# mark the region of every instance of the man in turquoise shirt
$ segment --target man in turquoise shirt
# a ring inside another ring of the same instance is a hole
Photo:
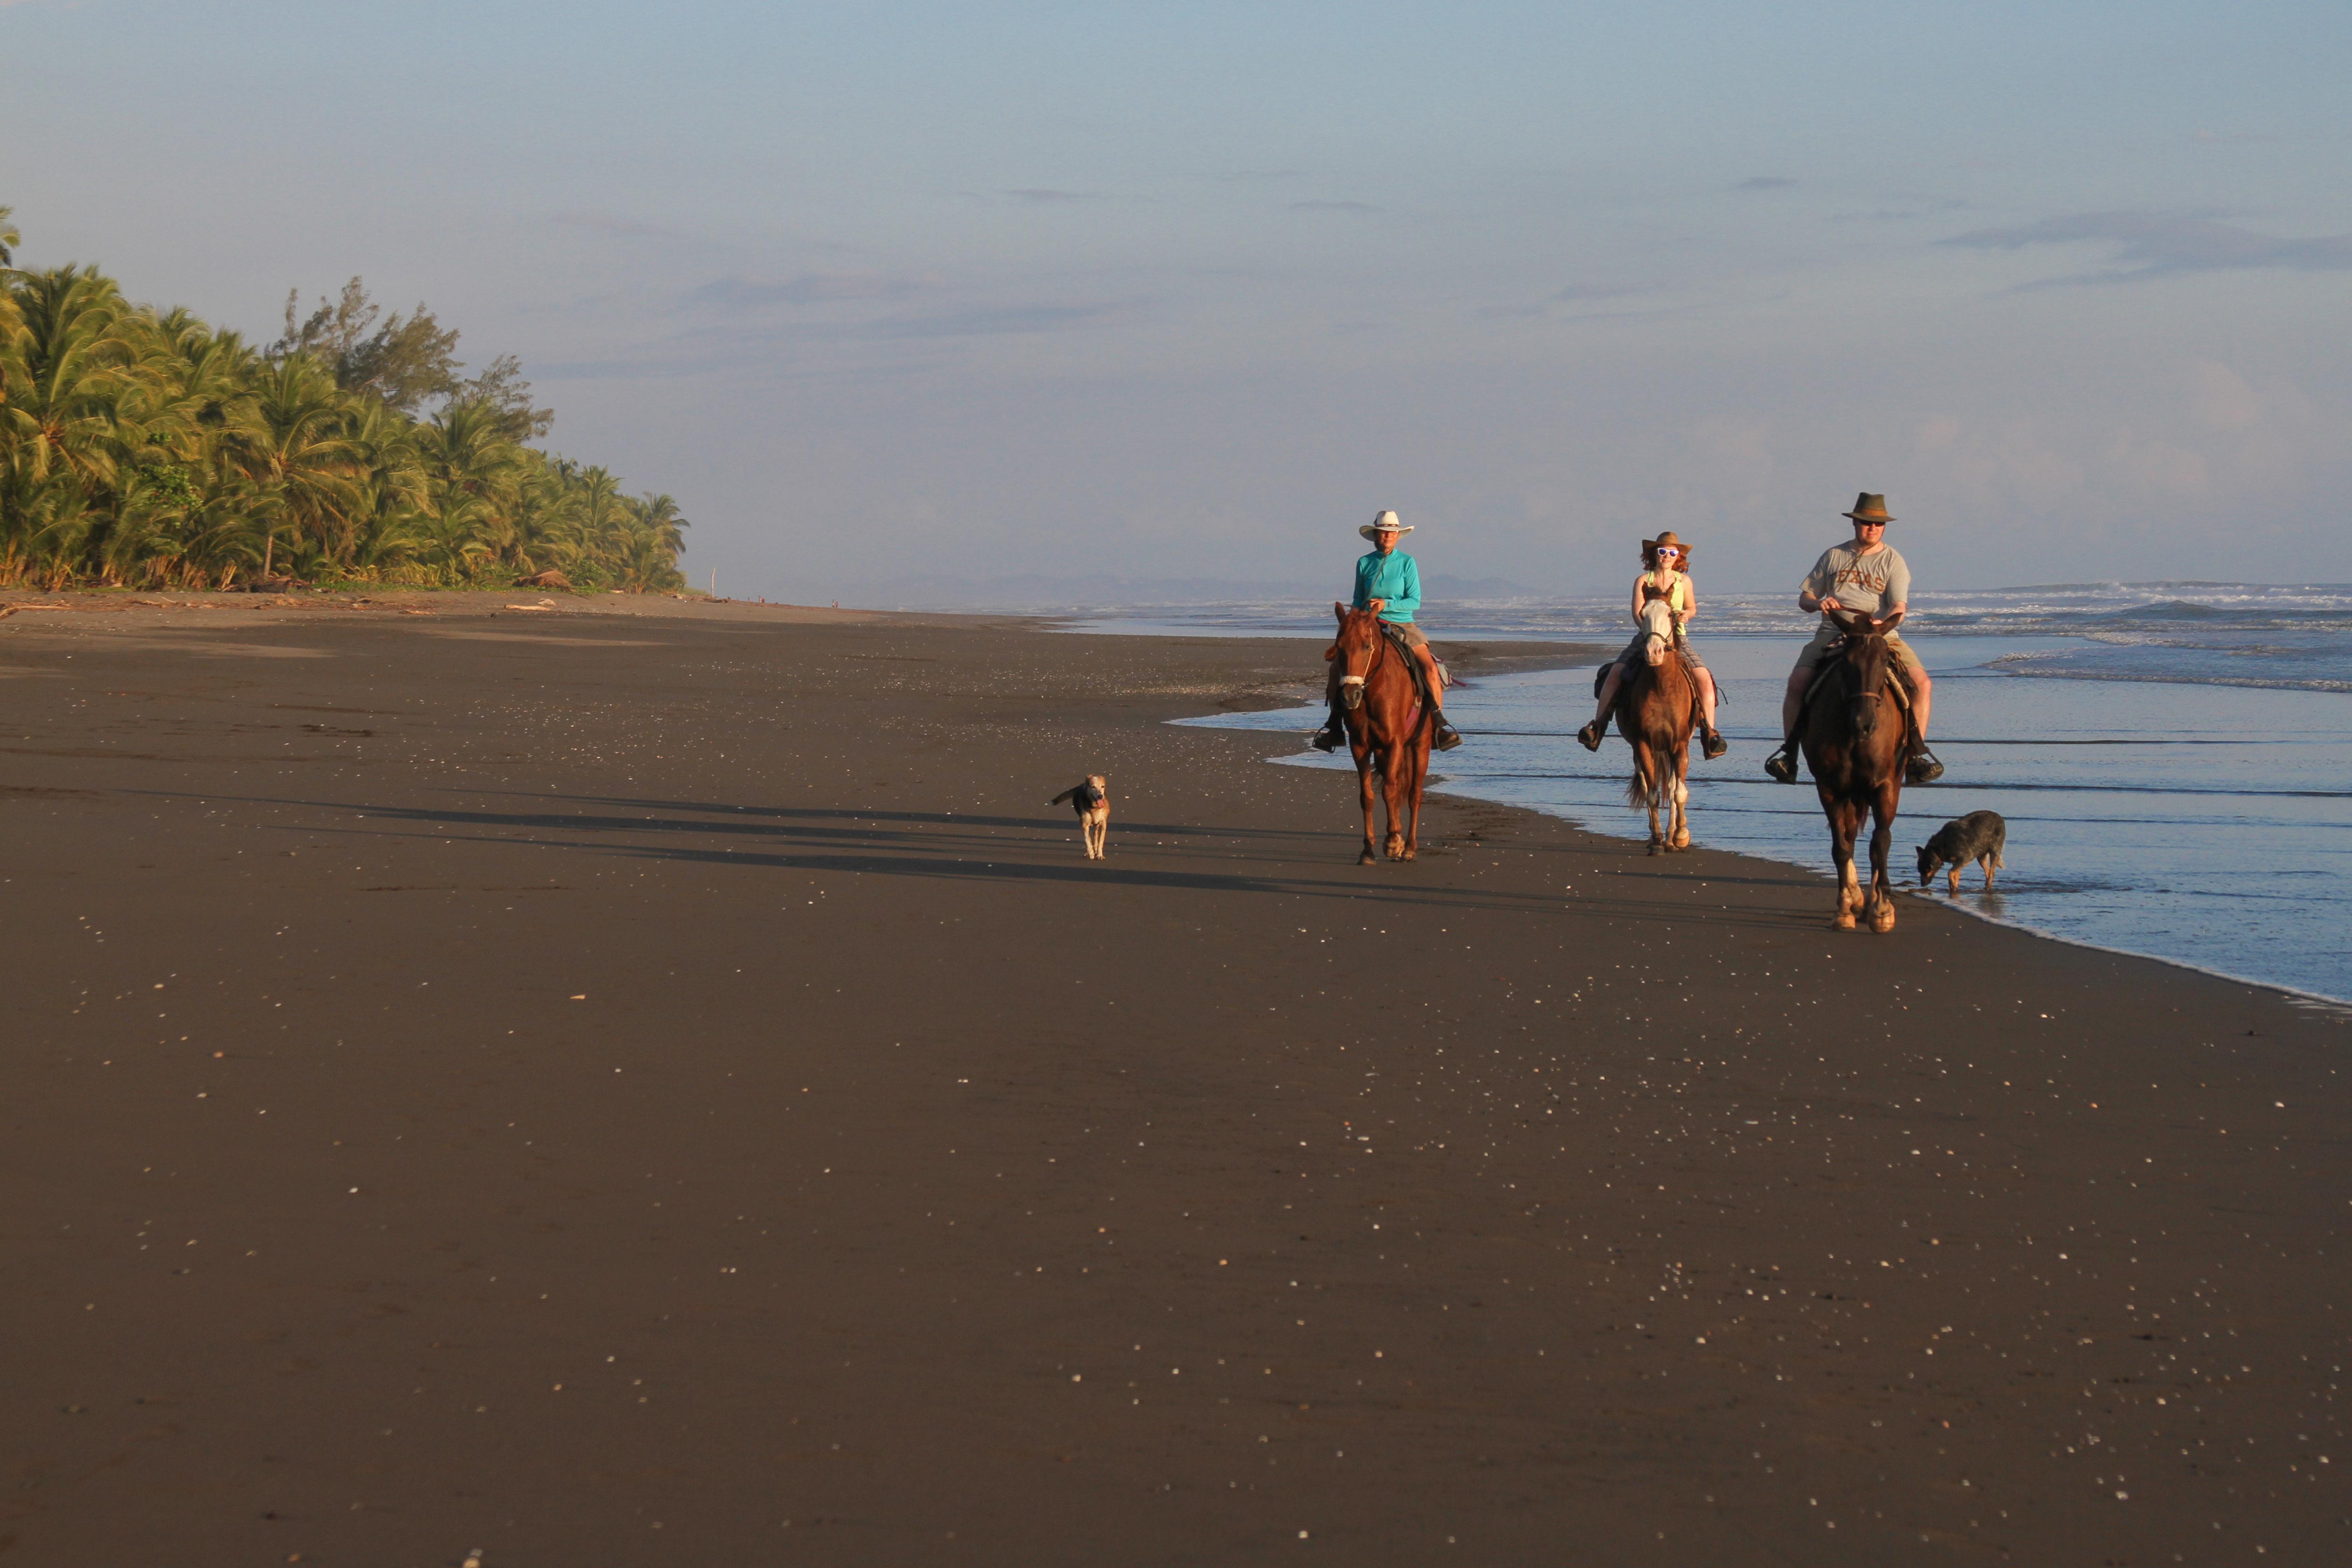
[[[1401,523],[1394,510],[1384,510],[1359,531],[1376,547],[1357,563],[1353,605],[1377,612],[1383,622],[1400,631],[1425,671],[1436,727],[1434,748],[1443,752],[1459,746],[1462,739],[1443,716],[1443,679],[1426,638],[1413,621],[1423,599],[1418,571],[1413,558],[1396,548],[1402,534],[1413,530]],[[1326,687],[1329,710],[1326,725],[1311,741],[1318,749],[1329,752],[1345,740],[1339,695],[1339,666],[1334,663]]]

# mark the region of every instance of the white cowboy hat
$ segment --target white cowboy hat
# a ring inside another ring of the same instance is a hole
[[[1400,533],[1408,533],[1413,531],[1413,526],[1402,524],[1393,510],[1384,510],[1378,514],[1372,523],[1360,528],[1360,534],[1369,541],[1379,531],[1392,531]]]

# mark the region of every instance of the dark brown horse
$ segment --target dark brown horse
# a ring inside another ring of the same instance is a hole
[[[1655,599],[1644,607],[1645,660],[1621,684],[1612,713],[1618,728],[1633,748],[1635,771],[1627,789],[1628,805],[1649,810],[1649,851],[1652,855],[1689,848],[1686,782],[1689,743],[1698,698],[1694,679],[1675,645],[1671,615],[1664,601]]]
[[[1887,858],[1907,759],[1908,713],[1890,686],[1891,652],[1882,626],[1864,617],[1831,612],[1846,637],[1843,645],[1810,692],[1800,723],[1802,751],[1832,835],[1832,850],[1840,881],[1833,927],[1851,931],[1866,907],[1872,930],[1884,934],[1895,924],[1895,905]],[[1874,815],[1876,824],[1869,844],[1873,876],[1866,900],[1854,865],[1854,844],[1864,817]]]
[[[1385,852],[1391,860],[1417,858],[1417,826],[1434,731],[1434,716],[1421,699],[1412,676],[1411,657],[1391,643],[1375,613],[1334,603],[1339,631],[1325,659],[1339,663],[1343,721],[1359,776],[1365,829],[1360,864],[1374,864],[1375,775],[1383,782],[1388,822]]]

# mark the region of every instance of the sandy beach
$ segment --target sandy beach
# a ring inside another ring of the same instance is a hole
[[[1059,635],[1023,623],[517,592],[509,595],[23,597],[0,626],[0,904],[16,959],[5,1058],[0,1557],[11,1564],[1013,1563],[2328,1563],[2352,1552],[2345,1483],[2347,1014],[2248,985],[1994,927],[1908,895],[1892,936],[1832,933],[1826,877],[1705,848],[1664,859],[1536,815],[1433,796],[1417,865],[1358,868],[1352,788],[1264,762],[1272,742],[1165,720],[1292,700],[1321,677],[1312,643]],[[1109,858],[1089,865],[1054,794],[1091,771],[1111,780]],[[1559,649],[1449,648],[1470,675]]]

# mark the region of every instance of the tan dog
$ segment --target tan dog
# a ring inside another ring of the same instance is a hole
[[[1092,859],[1105,858],[1109,807],[1105,775],[1088,775],[1086,780],[1053,798],[1049,805],[1072,804],[1084,837],[1087,858]]]

